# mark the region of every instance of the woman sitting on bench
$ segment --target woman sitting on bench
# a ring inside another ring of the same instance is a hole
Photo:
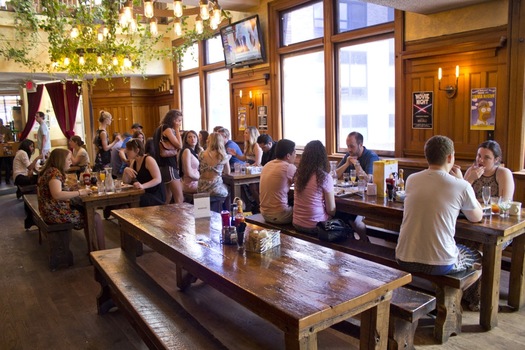
[[[35,168],[38,160],[42,159],[42,155],[37,156],[31,163],[30,159],[34,152],[35,148],[34,142],[30,139],[26,139],[20,143],[19,148],[14,158],[13,163],[13,172],[14,184],[20,187],[28,186],[32,185],[36,185],[38,178],[34,173]],[[20,198],[22,194],[18,188],[17,191],[17,198]]]
[[[45,222],[49,224],[60,223],[72,223],[75,230],[79,230],[84,229],[84,221],[83,214],[78,210],[71,207],[71,200],[80,196],[84,196],[91,193],[91,189],[87,188],[71,191],[67,191],[63,189],[66,178],[65,172],[70,168],[72,155],[70,151],[65,149],[57,148],[52,151],[44,166],[42,167],[38,181],[38,200],[39,212]],[[105,249],[105,244],[102,223],[100,215],[96,213],[94,218],[99,250]]]

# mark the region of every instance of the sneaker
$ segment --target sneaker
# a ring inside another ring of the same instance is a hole
[[[109,219],[109,218],[111,215],[111,208],[107,207],[104,207],[103,211],[103,215],[104,219]]]
[[[24,227],[26,230],[30,228],[34,225],[34,222],[32,218],[30,217],[28,217],[24,219]]]
[[[22,197],[22,194],[19,188],[17,188],[16,194],[16,198],[19,199]]]

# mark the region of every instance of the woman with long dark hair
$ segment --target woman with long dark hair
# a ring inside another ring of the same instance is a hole
[[[159,144],[161,140],[170,143],[178,150],[182,149],[181,128],[183,115],[180,110],[173,109],[168,112],[161,121],[160,125],[156,130],[154,134],[155,160],[156,159],[160,169],[163,181],[166,187],[166,204],[170,203],[172,198],[174,199],[174,203],[182,203],[183,201],[182,185],[178,169],[177,159],[176,155],[168,157],[162,157],[160,154],[160,146]]]
[[[324,221],[334,216],[336,212],[333,180],[329,173],[329,164],[325,148],[321,142],[317,140],[308,143],[304,149],[296,174],[294,195],[293,222],[294,227],[299,231],[314,234],[318,233],[316,225],[320,221]]]
[[[179,155],[179,163],[180,175],[182,179],[183,193],[197,193],[198,181],[200,177],[199,168],[199,159],[198,161],[199,153],[203,151],[199,144],[197,132],[190,130],[183,133],[183,147],[182,151]]]
[[[13,172],[14,184],[18,186],[24,186],[33,185],[37,183],[38,176],[34,172],[36,165],[39,160],[43,158],[41,153],[33,161],[29,161],[35,150],[35,145],[33,141],[29,139],[26,139],[20,143],[20,144],[13,161]],[[17,197],[19,198],[21,194],[19,196],[19,190],[17,190]]]

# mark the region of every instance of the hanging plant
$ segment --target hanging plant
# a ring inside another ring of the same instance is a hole
[[[102,0],[100,6],[95,6],[95,0],[80,0],[77,6],[69,6],[59,0],[41,0],[41,10],[38,14],[32,0],[13,0],[12,4],[14,11],[15,40],[10,40],[4,35],[0,35],[0,56],[24,65],[33,71],[43,71],[51,74],[67,73],[69,78],[83,81],[87,76],[91,79],[121,77],[127,74],[139,72],[144,75],[148,62],[161,59],[179,60],[194,41],[210,38],[214,33],[209,28],[200,34],[193,30],[189,31],[182,17],[182,22],[185,29],[183,44],[176,47],[162,47],[160,40],[173,29],[173,24],[166,25],[163,32],[155,35],[150,32],[148,25],[142,25],[143,16],[132,17],[136,22],[123,22],[119,12],[125,4],[117,0]],[[42,58],[42,53],[37,51],[46,46],[49,62]],[[47,35],[47,42],[39,37],[42,32]],[[230,16],[225,11],[222,16]]]

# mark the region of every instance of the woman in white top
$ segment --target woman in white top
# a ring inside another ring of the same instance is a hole
[[[78,135],[73,135],[68,142],[68,146],[72,151],[72,165],[69,170],[74,170],[77,172],[77,176],[85,170],[86,166],[88,166],[90,162],[89,156],[85,148],[83,147],[84,143],[82,139]]]
[[[183,142],[183,149],[181,153],[179,153],[179,169],[182,180],[183,190],[184,193],[197,193],[198,181],[200,177],[199,168],[199,162],[198,157],[200,152],[202,152],[202,148],[199,144],[199,138],[196,132],[192,130],[184,132],[182,140]]]
[[[257,139],[260,135],[258,129],[253,126],[248,126],[244,132],[244,155],[237,154],[235,150],[231,148],[227,148],[227,152],[233,156],[237,157],[238,159],[243,160],[249,164],[256,166],[260,166],[261,164],[263,152],[261,148],[257,143]]]
[[[14,184],[18,186],[22,186],[33,185],[37,183],[37,175],[33,175],[38,160],[42,159],[42,154],[38,155],[31,163],[30,159],[35,149],[35,145],[33,141],[29,139],[24,139],[26,140],[22,141],[16,154],[13,161],[13,174]],[[18,191],[17,194],[18,197]]]

